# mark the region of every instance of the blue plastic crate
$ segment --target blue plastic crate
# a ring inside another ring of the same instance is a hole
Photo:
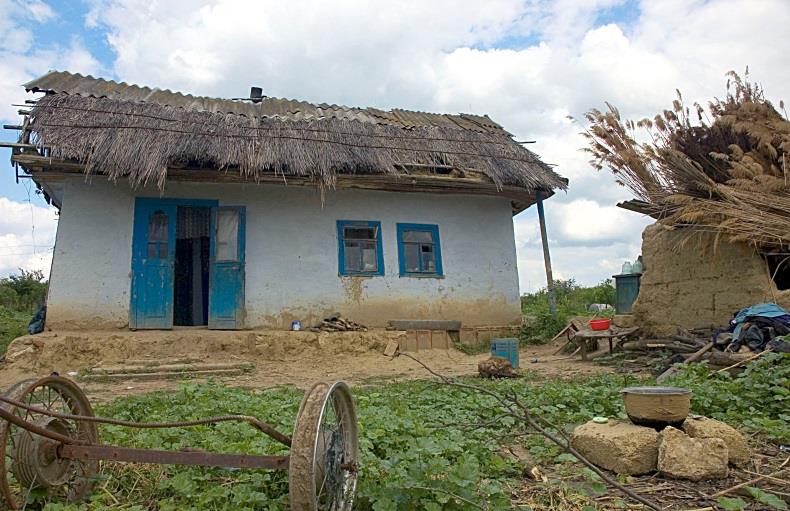
[[[519,368],[519,343],[518,339],[510,338],[501,338],[491,340],[491,356],[503,358],[508,360],[513,368]]]

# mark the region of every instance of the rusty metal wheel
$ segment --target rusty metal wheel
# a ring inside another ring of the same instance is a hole
[[[295,511],[351,511],[355,494],[358,465],[358,438],[355,408],[348,386],[342,382],[330,383],[317,383],[308,391],[302,401],[297,417],[292,442],[289,466],[289,493],[291,509]]]
[[[59,443],[0,419],[0,508],[15,509],[24,508],[34,501],[75,501],[83,499],[90,490],[99,464],[95,461],[80,461],[63,459],[57,456]],[[11,387],[4,396],[38,408],[66,414],[93,416],[93,410],[86,396],[74,381],[54,375],[38,379],[25,380]],[[59,434],[95,443],[99,442],[97,424],[58,419],[3,403],[1,407],[11,411],[23,419]]]

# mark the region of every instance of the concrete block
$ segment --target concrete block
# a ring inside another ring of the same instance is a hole
[[[723,422],[713,419],[703,417],[698,419],[688,418],[683,425],[683,430],[692,438],[702,439],[707,438],[718,438],[723,440],[727,446],[728,450],[728,463],[735,465],[743,465],[749,462],[752,457],[752,450],[745,437],[741,433],[731,426]]]
[[[696,481],[723,478],[728,475],[728,448],[724,440],[717,438],[692,438],[682,431],[670,426],[662,431],[658,452],[658,470],[663,474],[669,477]]]
[[[600,424],[591,421],[575,428],[572,438],[572,446],[596,465],[619,474],[638,475],[655,471],[657,466],[659,439],[659,433],[653,429],[611,419],[608,423]]]

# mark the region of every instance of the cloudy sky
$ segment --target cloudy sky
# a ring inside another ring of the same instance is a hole
[[[609,174],[592,171],[583,152],[580,120],[586,110],[612,102],[629,118],[652,115],[670,105],[678,87],[689,102],[723,95],[726,71],[750,68],[752,77],[763,84],[772,100],[789,99],[790,67],[786,65],[789,52],[790,0],[593,0],[521,1],[499,0],[288,0],[84,0],[0,0],[0,121],[15,122],[17,106],[25,97],[20,84],[52,68],[203,95],[234,97],[247,95],[252,84],[262,86],[267,95],[357,106],[394,107],[429,111],[487,113],[522,140],[537,140],[531,147],[570,181],[570,189],[545,203],[555,276],[592,284],[617,272],[622,262],[638,256],[645,219],[614,206],[629,195],[616,185]],[[48,270],[58,217],[23,181],[17,185],[6,157],[0,153],[0,276],[21,267]],[[522,292],[545,285],[536,215],[533,207],[515,218]]]

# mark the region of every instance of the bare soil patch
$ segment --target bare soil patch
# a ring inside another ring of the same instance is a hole
[[[246,374],[220,379],[230,385],[253,388],[263,388],[286,384],[305,388],[320,380],[344,380],[352,384],[362,385],[407,379],[425,378],[430,376],[411,359],[384,357],[383,351],[389,341],[404,338],[403,331],[373,330],[366,332],[334,332],[248,331],[236,332],[189,329],[178,329],[171,331],[132,331],[51,332],[18,338],[10,346],[6,362],[0,365],[0,388],[6,388],[21,379],[45,375],[57,370],[60,374],[79,373],[100,365],[135,364],[189,359],[203,363],[252,362],[256,369]],[[520,352],[522,370],[553,378],[569,378],[606,372],[609,368],[579,361],[562,355],[554,357],[555,345],[530,346]],[[454,349],[420,351],[413,354],[438,372],[448,375],[475,375],[480,361],[488,358],[488,354],[469,355]],[[86,391],[93,400],[106,401],[116,397],[178,387],[181,383],[177,378],[151,381],[83,382]]]

